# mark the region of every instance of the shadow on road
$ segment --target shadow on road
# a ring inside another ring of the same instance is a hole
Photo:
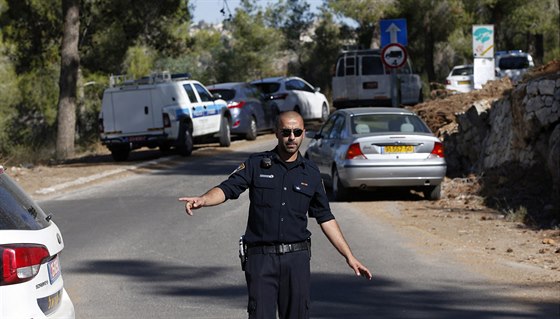
[[[495,297],[501,290],[509,288],[501,286],[492,291],[488,289],[488,284],[484,282],[441,282],[437,288],[424,289],[412,289],[397,281],[379,276],[369,281],[346,274],[342,275],[327,273],[312,273],[312,299],[311,318],[336,318],[347,319],[376,318],[393,319],[414,318],[437,319],[478,319],[555,318],[559,306],[552,303],[524,303]],[[115,260],[109,261],[89,260],[77,267],[66,269],[66,272],[91,276],[110,275],[123,285],[141,282],[144,289],[137,294],[149,294],[174,297],[204,297],[211,306],[217,304],[226,304],[236,310],[245,307],[246,289],[244,284],[229,284],[232,268],[207,266],[193,267],[159,262],[136,260]],[[525,311],[517,310],[519,305],[525,306]],[[127,289],[130,294],[136,291]],[[239,271],[239,277],[244,275]],[[240,299],[244,300],[237,305]]]

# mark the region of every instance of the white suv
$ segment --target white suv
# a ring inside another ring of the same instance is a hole
[[[325,96],[319,92],[321,88],[316,88],[304,80],[298,77],[272,77],[250,82],[257,87],[262,92],[263,92],[268,100],[272,101],[271,106],[278,109],[279,112],[294,111],[300,113],[304,120],[317,120],[324,121],[328,118],[329,112],[329,105]]]
[[[523,52],[520,50],[512,50],[508,51],[498,51],[495,56],[495,73],[497,78],[502,78],[507,76],[515,83],[521,80],[523,75],[530,69],[528,68],[534,67],[534,62],[532,57],[529,53]]]
[[[75,318],[74,306],[65,289],[61,269],[60,254],[64,247],[64,243],[59,228],[43,210],[25,194],[23,190],[5,173],[0,165],[0,318]]]

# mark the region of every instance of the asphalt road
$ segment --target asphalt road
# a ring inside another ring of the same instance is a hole
[[[61,263],[65,286],[74,302],[77,318],[246,318],[246,288],[237,253],[239,235],[244,232],[248,208],[248,197],[245,193],[237,201],[229,201],[220,206],[204,208],[191,217],[186,215],[178,196],[198,195],[227,177],[251,152],[271,149],[276,141],[257,141],[236,148],[236,152],[220,151],[215,157],[194,154],[177,167],[152,174],[136,175],[82,189],[41,203],[43,208],[54,215],[54,220],[61,229],[65,242]],[[432,319],[549,318],[550,305],[521,303],[503,296],[503,292],[513,287],[489,284],[487,279],[454,262],[415,252],[396,231],[371,214],[364,214],[349,203],[332,203],[332,208],[354,253],[375,273],[371,282],[355,276],[323,235],[313,219],[308,225],[313,233],[312,282],[312,318],[428,318]],[[400,205],[388,200],[371,203],[379,209],[398,212]]]

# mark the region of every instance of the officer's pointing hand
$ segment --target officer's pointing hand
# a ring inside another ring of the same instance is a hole
[[[177,200],[185,202],[185,209],[187,214],[191,216],[193,215],[193,214],[192,210],[197,209],[203,207],[204,203],[203,199],[200,197],[182,197]]]

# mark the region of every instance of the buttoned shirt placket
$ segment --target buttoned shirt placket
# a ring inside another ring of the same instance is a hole
[[[282,178],[281,184],[282,186],[281,201],[280,206],[279,221],[279,225],[278,229],[279,233],[278,236],[279,240],[283,243],[285,239],[284,228],[284,222],[287,217],[289,213],[289,207],[288,202],[290,189],[287,183],[291,180],[288,175],[290,170],[282,164],[282,170],[283,170],[281,178]]]

